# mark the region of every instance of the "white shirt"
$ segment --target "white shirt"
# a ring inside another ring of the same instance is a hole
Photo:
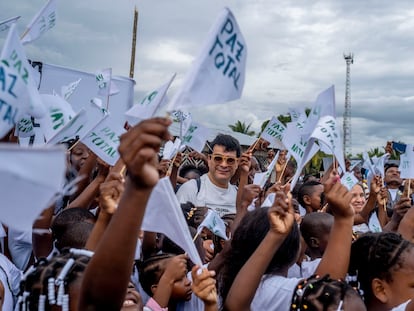
[[[282,276],[272,275],[264,275],[258,287],[255,295],[251,305],[251,311],[264,311],[262,310],[271,311],[289,311],[293,294],[296,287],[302,278],[287,278]]]
[[[392,311],[405,311],[407,306],[411,301],[411,299],[407,301],[406,302],[399,305],[391,310]]]
[[[215,185],[209,180],[208,174],[205,174],[200,177],[200,190],[197,189],[197,181],[193,179],[186,182],[181,186],[177,192],[177,197],[180,204],[188,202],[188,201],[192,203],[196,206],[205,206],[214,210],[221,216],[232,213],[236,213],[236,205],[237,187],[229,183],[227,188],[222,188]]]
[[[22,271],[17,268],[11,261],[9,261],[7,257],[0,253],[0,281],[3,285],[4,289],[4,293],[3,310],[14,310],[14,305],[17,300],[16,299],[19,292],[19,287],[22,274]]]
[[[313,260],[306,260],[302,261],[301,266],[300,266],[296,263],[289,268],[288,273],[288,278],[308,278],[314,274],[321,260],[321,258],[317,258]]]

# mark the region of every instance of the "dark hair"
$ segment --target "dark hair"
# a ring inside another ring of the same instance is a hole
[[[20,286],[20,292],[17,304],[17,310],[37,311],[42,309],[45,310],[50,310],[52,305],[60,304],[64,310],[66,306],[69,310],[69,296],[67,295],[70,285],[82,275],[93,253],[87,250],[67,249],[59,255],[54,256],[49,260],[42,258],[33,266],[29,267],[23,276]],[[67,269],[67,273],[62,276],[60,272]],[[45,306],[39,309],[39,304]]]
[[[403,263],[401,256],[404,251],[408,248],[412,248],[413,244],[402,238],[399,234],[391,232],[382,232],[378,233],[367,233],[362,235],[352,244],[349,269],[349,274],[357,277],[360,287],[364,293],[364,297],[366,304],[373,296],[371,285],[373,279],[378,278],[390,282],[392,281],[392,273],[400,269]]]
[[[55,246],[60,252],[64,248],[75,248],[80,249],[84,248],[86,244],[90,234],[93,230],[94,224],[87,222],[82,221],[80,222],[76,222],[71,224],[66,227],[66,230],[62,231],[60,237],[56,241]]]
[[[210,143],[211,150],[209,150],[210,155],[215,145],[225,146],[225,151],[236,151],[237,158],[238,157],[240,157],[241,153],[241,148],[239,143],[237,139],[230,135],[222,134],[218,134],[214,140]]]
[[[257,248],[268,232],[270,227],[269,221],[267,216],[268,210],[267,206],[247,213],[243,218],[234,233],[231,243],[231,249],[227,252],[223,253],[223,267],[218,276],[219,288],[220,294],[224,301],[237,274],[249,258]],[[300,237],[298,227],[293,224],[292,229],[274,255],[266,270],[265,274],[278,274],[293,264],[297,257],[299,250]]]
[[[300,231],[303,238],[308,246],[309,248],[311,245],[310,240],[313,236],[319,238],[322,234],[329,234],[332,226],[334,217],[330,214],[326,213],[307,213],[303,218],[300,227]]]
[[[313,187],[316,186],[321,185],[321,183],[317,181],[311,180],[312,181],[308,181],[302,184],[298,190],[297,198],[299,203],[302,207],[305,207],[306,205],[303,199],[305,195],[311,195],[313,191]]]
[[[327,310],[331,307],[335,307],[339,310],[343,310],[342,308],[338,308],[342,305],[346,295],[358,295],[358,292],[344,281],[331,279],[328,275],[321,277],[314,275],[299,282],[293,293],[290,311],[297,311],[301,310],[312,311],[318,311]]]
[[[51,228],[54,239],[60,239],[64,233],[72,224],[80,222],[86,222],[95,223],[96,217],[88,210],[84,208],[77,207],[73,208],[67,208],[58,213],[54,219],[52,223]]]
[[[386,173],[389,168],[399,168],[399,166],[397,164],[393,163],[386,163],[384,166],[384,173]]]
[[[151,297],[153,296],[151,289],[151,285],[158,284],[161,277],[165,270],[165,260],[173,257],[175,255],[163,253],[164,254],[160,254],[154,255],[143,261],[138,261],[136,262],[139,273],[139,281],[142,287],[147,294]]]
[[[192,172],[196,173],[200,176],[207,172],[207,169],[203,166],[196,167],[198,166],[191,164],[187,164],[182,166],[181,167],[179,171],[179,176],[184,178],[187,173]]]

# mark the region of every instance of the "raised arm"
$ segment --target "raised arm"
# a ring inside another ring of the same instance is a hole
[[[354,217],[354,211],[350,204],[353,195],[347,190],[345,186],[341,185],[340,180],[338,175],[332,176],[324,183],[324,192],[334,217],[334,222],[329,237],[326,249],[319,265],[315,273],[321,275],[330,274],[331,278],[336,279],[344,279],[348,269],[350,254],[350,250],[352,239],[352,229]]]
[[[149,197],[159,178],[157,167],[157,154],[163,140],[172,138],[167,130],[172,121],[164,118],[155,118],[143,121],[121,136],[119,152],[128,170],[125,186],[125,190],[122,196],[117,210],[98,244],[94,255],[85,270],[80,293],[79,310],[120,310],[125,296],[132,269],[138,235]]]
[[[225,302],[225,309],[230,311],[234,310],[250,310],[250,306],[262,277],[276,252],[283,242],[286,237],[289,233],[295,221],[293,207],[285,192],[278,191],[273,206],[269,209],[268,214],[270,225],[270,229],[261,243],[244,265],[236,277],[230,289]]]
[[[369,195],[365,205],[361,212],[355,215],[355,219],[360,219],[359,221],[355,221],[355,224],[366,223],[368,223],[370,215],[375,208],[378,196],[381,189],[382,182],[381,177],[382,176],[377,175],[375,175],[371,182]]]
[[[118,172],[112,171],[107,177],[104,183],[100,184],[99,211],[98,218],[89,237],[85,247],[86,249],[94,251],[96,248],[101,238],[118,206],[121,196],[124,191],[124,177]]]

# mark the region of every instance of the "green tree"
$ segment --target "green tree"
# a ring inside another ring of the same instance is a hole
[[[249,136],[253,136],[255,135],[255,131],[250,130],[251,124],[251,123],[247,125],[246,124],[245,122],[242,122],[238,120],[234,125],[228,125],[228,126],[233,132],[237,132],[245,134]]]

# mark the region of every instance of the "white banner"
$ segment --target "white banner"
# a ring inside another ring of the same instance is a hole
[[[37,14],[28,25],[21,41],[24,44],[34,41],[47,31],[55,26],[56,22],[57,12],[57,8],[56,4],[57,0],[49,0],[44,6]]]
[[[93,98],[97,97],[97,85],[95,77],[95,74],[80,71],[73,69],[42,63],[42,70],[41,81],[39,91],[44,94],[52,94],[54,90],[61,90],[62,86],[67,85],[77,80],[82,79],[75,91],[67,100],[72,106],[74,111],[77,112],[88,106]],[[135,82],[132,79],[125,77],[116,76],[112,75],[112,81],[115,81],[117,86],[120,91],[118,94],[110,96],[109,105],[109,110],[111,114],[111,118],[122,125],[126,122],[125,112],[133,105],[133,90]],[[106,105],[107,98],[102,98]]]
[[[167,111],[180,110],[185,110],[191,107],[196,106],[222,103],[235,100],[241,97],[244,84],[247,49],[245,41],[235,18],[232,13],[228,8],[224,8],[208,34],[208,38],[185,78],[182,86],[169,103]]]

